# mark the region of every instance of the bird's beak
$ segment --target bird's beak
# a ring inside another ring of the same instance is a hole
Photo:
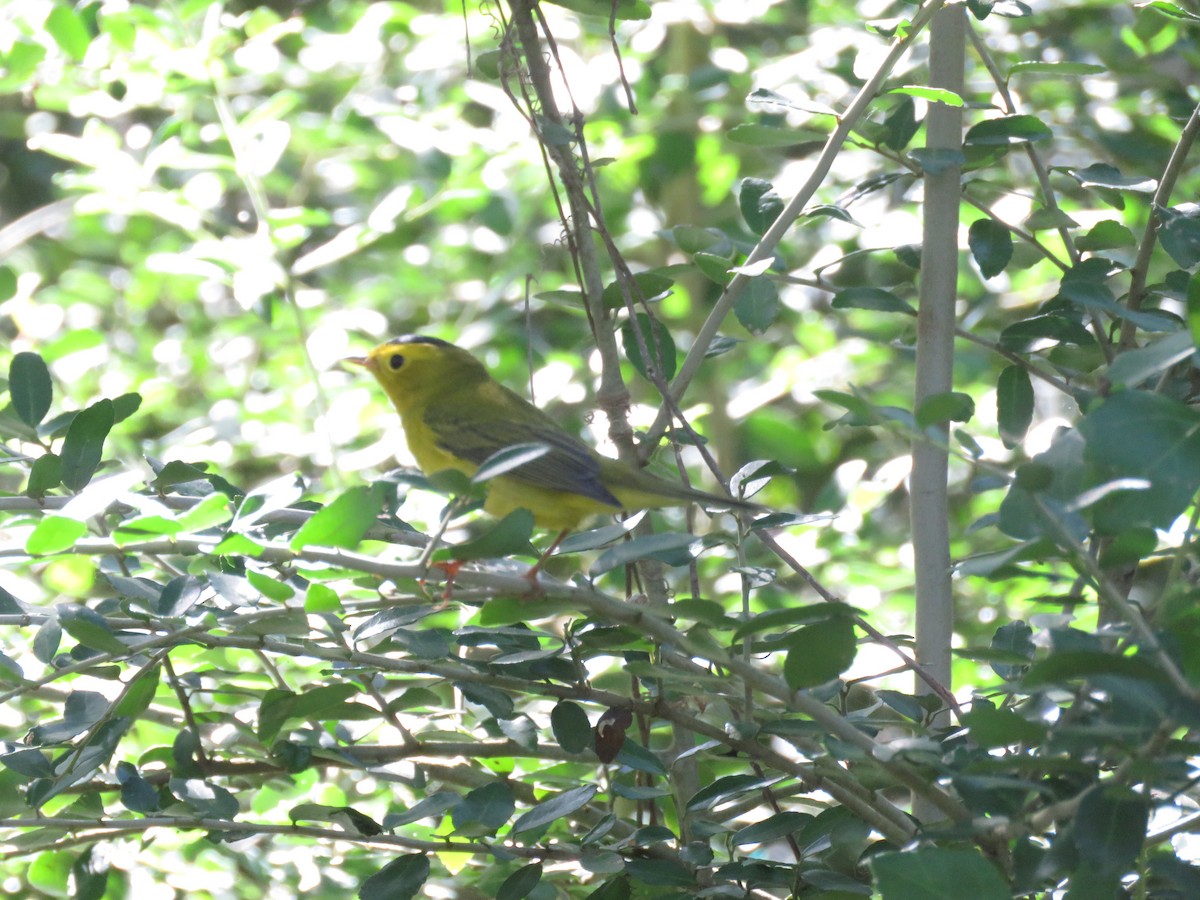
[[[345,358],[340,361],[344,364],[351,364],[363,367],[373,372],[376,370],[376,365],[374,360],[369,357],[352,357],[350,358]]]

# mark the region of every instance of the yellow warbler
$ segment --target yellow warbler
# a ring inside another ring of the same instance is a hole
[[[625,463],[602,456],[563,429],[555,419],[494,380],[483,365],[463,349],[440,339],[408,334],[382,343],[364,357],[345,360],[366,367],[377,379],[399,412],[409,449],[426,475],[451,468],[471,475],[490,455],[516,444],[541,443],[550,448],[544,455],[488,481],[485,509],[499,518],[519,508],[530,510],[537,526],[562,532],[573,530],[585,519],[596,514],[697,503],[717,507],[759,512],[763,508],[751,503],[687,488]]]

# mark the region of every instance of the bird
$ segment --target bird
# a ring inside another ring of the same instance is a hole
[[[706,506],[746,512],[761,512],[765,508],[744,500],[704,492],[669,481],[623,461],[605,457],[565,430],[553,417],[494,379],[484,365],[466,350],[436,337],[410,334],[384,341],[362,357],[350,357],[346,362],[364,367],[375,377],[399,413],[408,448],[425,475],[453,468],[470,476],[494,453],[518,444],[540,443],[549,449],[541,456],[488,481],[484,510],[499,518],[519,509],[528,509],[537,527],[559,532],[552,549],[568,534],[594,515],[698,503]]]

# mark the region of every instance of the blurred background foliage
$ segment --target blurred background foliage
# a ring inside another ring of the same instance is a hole
[[[182,460],[249,492],[317,505],[410,461],[381,391],[338,363],[391,335],[418,332],[451,340],[479,354],[495,375],[613,454],[590,403],[599,364],[538,141],[499,76],[503,10],[489,3],[131,3],[22,0],[0,14],[0,326],[11,353],[36,352],[53,375],[54,416],[136,392],[141,404],[107,436],[100,478]],[[1092,313],[1066,315],[1084,334],[1005,331],[1054,309],[1064,272],[1089,253],[1124,271],[1138,263],[1154,191],[1197,101],[1197,18],[1179,5],[1101,1],[1048,4],[973,1],[966,126],[1009,112],[1031,115],[1045,132],[966,147],[955,389],[974,400],[973,417],[956,425],[950,508],[957,636],[955,688],[996,687],[997,625],[1099,627],[1096,602],[1073,555],[1037,525],[1036,501],[1010,500],[1008,527],[996,528],[1012,477],[1107,390],[1106,342],[1088,339]],[[906,488],[912,428],[892,411],[912,409],[915,320],[840,291],[873,287],[915,305],[921,235],[920,128],[927,101],[910,93],[884,93],[872,106],[766,275],[738,306],[683,403],[728,476],[751,459],[787,467],[756,498],[777,509],[823,517],[781,530],[776,539],[827,587],[890,635],[912,632],[912,554]],[[560,103],[578,106],[608,231],[630,266],[672,279],[651,306],[683,354],[721,293],[726,269],[743,260],[764,230],[744,203],[750,178],[787,200],[796,192],[849,99],[875,69],[914,4],[687,0],[623,3],[610,41],[607,2],[540,6],[561,62]],[[346,896],[387,857],[295,845],[202,843],[183,830],[146,851],[126,843],[112,864],[106,896]],[[1,587],[31,608],[111,601],[113,575],[147,577],[155,559],[22,556],[40,513],[13,505],[3,514]],[[242,775],[243,808],[274,822],[295,802],[360,805],[381,820],[390,806],[366,775],[306,770],[282,782]],[[302,685],[327,673],[310,659],[256,665],[240,652],[186,648],[177,666],[235,673],[239,688],[214,700],[205,720],[236,732],[269,684]],[[16,841],[3,889],[20,896],[91,896],[76,852]],[[1188,320],[1194,233],[1183,223],[1184,260],[1158,249],[1144,266],[1150,301],[1179,328]],[[754,541],[700,560],[696,595],[740,616],[737,567],[774,570],[776,558]],[[0,460],[0,490],[13,499],[29,491],[30,463],[66,430],[31,433],[11,405],[0,414],[8,459]],[[1034,377],[1031,419],[1011,441],[999,435],[998,379],[1013,362],[1052,374],[1067,391]],[[443,855],[434,876],[442,896],[492,896],[510,868]],[[178,717],[151,713],[173,701],[165,681],[121,759],[168,764]],[[1,716],[10,749],[65,696],[18,690]],[[816,601],[797,578],[780,575],[752,592],[754,614]],[[861,678],[907,692],[910,676],[878,682],[896,657],[865,643],[839,687]],[[427,697],[408,700],[446,730],[462,729],[462,705],[430,674]],[[565,868],[529,896],[578,896],[624,882]],[[29,629],[12,624],[5,651],[33,679],[52,672],[54,653],[30,656]],[[653,386],[626,362],[634,429],[648,428],[660,403]],[[434,528],[445,498],[418,489],[395,511],[420,531]],[[1135,562],[1183,541],[1168,521],[1126,536]],[[867,883],[858,859],[820,865],[857,881],[804,888],[804,896],[851,897]],[[887,89],[926,83],[927,47],[920,40],[887,80]],[[1163,394],[1190,401],[1195,371],[1161,366]],[[629,689],[616,650],[595,676],[609,690]],[[1178,203],[1200,194],[1199,170],[1184,165],[1172,195]],[[1148,605],[1163,592],[1162,568],[1139,569]],[[587,765],[560,761],[560,785],[586,782]],[[161,568],[162,579],[208,569],[197,558]],[[436,612],[442,630],[479,623],[468,606],[461,617]],[[967,226],[989,216],[1006,225],[968,242]],[[130,860],[153,853],[154,893]],[[626,869],[639,896],[656,896],[651,876]],[[553,570],[566,579],[595,556],[571,557]],[[686,568],[672,578],[677,598],[693,596]],[[399,885],[422,884],[418,869],[391,873]],[[403,803],[421,800],[427,786],[415,775]],[[524,764],[484,759],[493,772],[519,772]],[[1162,556],[1176,579],[1191,557]],[[685,450],[698,485],[714,481]],[[114,526],[85,516],[96,538]],[[619,570],[598,583],[620,593]],[[347,596],[373,595],[363,577]],[[1194,494],[1190,473],[1172,489]]]

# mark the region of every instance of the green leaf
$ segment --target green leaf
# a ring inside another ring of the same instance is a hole
[[[918,147],[911,150],[908,155],[918,163],[924,172],[933,175],[939,174],[955,167],[962,167],[967,159],[959,149]]]
[[[918,85],[906,85],[890,90],[888,93],[905,95],[920,98],[933,103],[940,103],[952,107],[958,108],[963,106],[964,102],[961,96],[949,90]]]
[[[428,795],[422,800],[404,812],[391,814],[385,817],[383,824],[385,829],[392,829],[428,818],[436,818],[440,819],[443,814],[457,805],[462,799],[452,791],[437,791]]]
[[[71,604],[63,604],[56,608],[59,623],[66,632],[82,644],[100,652],[122,655],[126,650],[126,645],[117,638],[103,616],[88,607]]]
[[[517,509],[507,515],[478,537],[435,552],[433,559],[439,562],[449,560],[462,561],[499,558],[511,555],[538,556],[538,551],[529,543],[535,525],[533,514],[527,509]]]
[[[602,553],[589,568],[589,574],[595,576],[642,559],[657,559],[672,565],[685,565],[702,551],[705,545],[704,539],[692,534],[677,534],[666,533],[636,537],[632,540],[617,545]]]
[[[788,650],[784,665],[784,675],[789,687],[795,690],[814,687],[832,680],[848,669],[854,660],[857,647],[853,623],[849,617],[839,617],[803,627],[788,638]]]
[[[1113,361],[1108,370],[1108,379],[1114,386],[1134,388],[1195,354],[1195,347],[1190,331],[1179,331],[1137,349],[1124,352]]]
[[[1053,654],[1032,664],[1021,681],[1023,687],[1033,689],[1053,685],[1068,685],[1076,681],[1109,675],[1149,681],[1161,681],[1165,678],[1154,665],[1141,657],[1131,657],[1095,650],[1056,650]]]
[[[1000,335],[1000,343],[1003,348],[1020,352],[1027,352],[1040,341],[1047,340],[1084,346],[1092,346],[1096,341],[1085,327],[1076,319],[1061,314],[1043,314],[1019,321],[1003,329]]]
[[[108,713],[110,703],[105,696],[96,692],[75,690],[71,692],[67,697],[63,707],[63,719],[33,726],[24,743],[36,746],[63,743],[91,728]]]
[[[915,115],[915,105],[910,97],[902,97],[884,120],[886,135],[883,142],[885,146],[894,151],[899,152],[905,148],[919,129],[920,125]]]
[[[1189,204],[1185,207],[1170,208],[1158,206],[1154,207],[1160,223],[1158,233],[1159,241],[1170,256],[1181,268],[1189,269],[1200,262],[1200,206]]]
[[[686,810],[691,811],[707,810],[729,800],[738,798],[748,793],[760,791],[779,779],[754,775],[731,775],[718,778],[695,793],[686,803]]]
[[[1013,242],[1011,233],[997,222],[989,218],[981,218],[972,223],[969,229],[968,240],[971,253],[985,278],[991,278],[1003,272],[1013,256]]]
[[[1065,212],[1058,208],[1043,207],[1036,210],[1026,219],[1025,226],[1033,232],[1046,230],[1079,227],[1077,223]]]
[[[491,716],[497,719],[512,719],[516,713],[512,698],[502,690],[491,685],[474,682],[455,682],[453,686],[460,691],[467,702],[483,707]]]
[[[761,334],[775,322],[779,312],[779,300],[775,284],[766,277],[761,276],[750,279],[746,289],[736,301],[734,311],[739,322],[753,334]]]
[[[970,128],[964,138],[964,146],[1007,146],[1049,140],[1052,136],[1051,130],[1038,117],[1030,115],[1013,115],[995,118],[983,121]]]
[[[591,744],[593,739],[591,725],[585,712],[579,705],[569,700],[562,700],[557,703],[551,712],[551,728],[555,739],[563,750],[575,754],[584,752]]]
[[[1150,482],[1149,489],[1119,491],[1106,497],[1097,504],[1093,513],[1096,527],[1107,533],[1115,534],[1134,526],[1166,528],[1186,509],[1200,485],[1200,413],[1186,405],[1157,393],[1127,390],[1118,392],[1086,415],[1079,425],[1079,430],[1086,440],[1086,459],[1100,469],[1092,484],[1123,478],[1140,478]]]
[[[1111,875],[1122,875],[1133,868],[1144,844],[1149,818],[1149,810],[1145,799],[1121,786],[1105,787],[1096,785],[1084,794],[1074,819],[1073,840],[1076,849],[1084,860],[1100,874]]]
[[[30,468],[30,474],[25,493],[32,498],[41,499],[49,491],[61,485],[62,471],[61,457],[52,453],[47,453],[34,461]]]
[[[1186,295],[1187,321],[1189,330],[1194,345],[1200,346],[1200,271],[1190,277],[1188,281]]]
[[[927,396],[921,403],[916,412],[917,423],[923,428],[952,421],[957,422],[967,422],[974,416],[975,406],[973,399],[965,393],[952,391]]]
[[[25,553],[36,556],[58,553],[73,546],[75,542],[87,534],[87,525],[75,519],[53,515],[42,519],[30,534],[25,543]]]
[[[363,882],[357,894],[359,900],[410,900],[418,895],[428,878],[430,870],[430,862],[426,854],[404,854],[391,861]]]
[[[252,588],[267,599],[282,603],[292,599],[295,594],[295,589],[286,582],[276,580],[269,575],[265,575],[261,572],[251,569],[246,571],[246,581],[250,582]]]
[[[579,787],[565,791],[542,802],[517,818],[512,825],[510,833],[514,835],[522,832],[534,830],[566,816],[587,805],[600,789],[594,784],[586,784]]]
[[[1032,421],[1034,409],[1034,395],[1031,380],[1027,370],[1022,366],[1013,365],[1005,368],[1000,374],[997,384],[997,415],[1000,435],[1005,447],[1011,449],[1022,441]]]
[[[732,262],[729,258],[710,253],[698,252],[693,255],[693,262],[704,276],[720,286],[726,286],[733,279],[729,271]]]
[[[346,491],[326,506],[316,512],[297,532],[289,545],[294,551],[309,546],[355,548],[369,529],[373,526],[387,496],[387,485],[379,483],[369,486],[356,486]]]
[[[748,227],[755,234],[762,237],[784,209],[784,203],[781,197],[775,192],[771,183],[762,179],[754,178],[745,178],[741,183],[738,199],[740,211]]]
[[[814,141],[824,141],[828,136],[823,132],[811,129],[802,129],[782,128],[752,123],[738,125],[729,130],[726,137],[732,142],[750,146],[776,148],[793,146]]]
[[[9,391],[14,412],[23,423],[33,428],[42,422],[52,403],[53,389],[48,368],[40,355],[30,352],[20,352],[11,359],[8,376],[9,380]]]
[[[660,377],[668,381],[674,377],[677,369],[677,349],[673,338],[668,328],[658,320],[639,312],[637,316],[638,327],[653,361],[653,367]],[[647,363],[642,355],[638,340],[638,336],[631,321],[627,321],[621,326],[622,343],[626,356],[642,376],[650,380]]]
[[[1018,74],[1047,74],[1057,76],[1081,76],[1091,74],[1098,74],[1108,71],[1105,66],[1063,60],[1065,61],[1028,61],[1014,63],[1009,69],[1009,77]]]
[[[601,17],[607,20],[610,16],[619,21],[626,20],[637,21],[649,19],[651,15],[650,5],[644,0],[616,0],[615,4],[608,0],[548,0],[555,5],[570,9],[579,13]]]
[[[857,286],[840,290],[834,297],[831,304],[833,309],[863,309],[877,311],[915,313],[911,306],[891,292],[881,288],[862,286]]]
[[[962,900],[965,896],[975,900],[1009,900],[1011,892],[996,868],[977,851],[929,847],[901,852],[886,852],[875,855],[869,863],[875,877],[875,886],[882,900]]]
[[[96,402],[76,415],[68,428],[60,453],[62,469],[62,484],[74,491],[79,491],[89,483],[101,460],[104,442],[114,423],[114,410],[112,401],[106,398]]]
[[[1200,22],[1200,16],[1166,0],[1153,0],[1150,2],[1136,5],[1154,9],[1170,17],[1195,22]]]
[[[515,808],[515,802],[509,787],[497,780],[469,792],[453,809],[451,815],[455,833],[492,834],[507,822]]]
[[[1045,737],[1046,726],[1026,719],[1011,709],[998,709],[986,701],[976,700],[969,712],[963,714],[962,722],[970,731],[972,737],[979,746],[986,748],[995,748],[1016,745],[1026,742],[1037,744]]]
[[[1016,621],[1000,626],[993,636],[990,647],[993,651],[1012,654],[1019,661],[1015,664],[992,662],[991,666],[998,676],[1007,681],[1013,681],[1024,675],[1028,668],[1028,662],[1032,661],[1036,649],[1032,639],[1032,630],[1028,624],[1023,621]]]
[[[1116,167],[1102,163],[1094,163],[1086,167],[1078,169],[1068,168],[1064,170],[1084,188],[1101,188],[1113,190],[1126,190],[1150,194],[1156,190],[1157,184],[1156,180],[1140,176],[1124,176]]]
[[[639,300],[651,301],[668,294],[676,281],[672,278],[655,271],[634,273],[633,280],[636,289],[631,292],[633,304],[637,307]],[[620,282],[615,281],[605,286],[602,295],[602,301],[606,309],[627,309]]]
[[[790,811],[784,811],[745,827],[736,832],[730,839],[733,846],[769,842],[794,833],[814,819],[813,815]]]
[[[1076,246],[1081,251],[1094,252],[1124,247],[1133,247],[1136,243],[1136,238],[1131,230],[1126,226],[1114,220],[1103,220],[1095,225],[1087,232],[1076,239]]]
[[[82,19],[75,10],[64,4],[56,4],[47,17],[45,23],[45,28],[61,49],[76,62],[82,61],[92,40]]]
[[[497,889],[496,900],[522,900],[532,892],[541,880],[543,869],[541,863],[530,863],[518,869],[506,878]]]

